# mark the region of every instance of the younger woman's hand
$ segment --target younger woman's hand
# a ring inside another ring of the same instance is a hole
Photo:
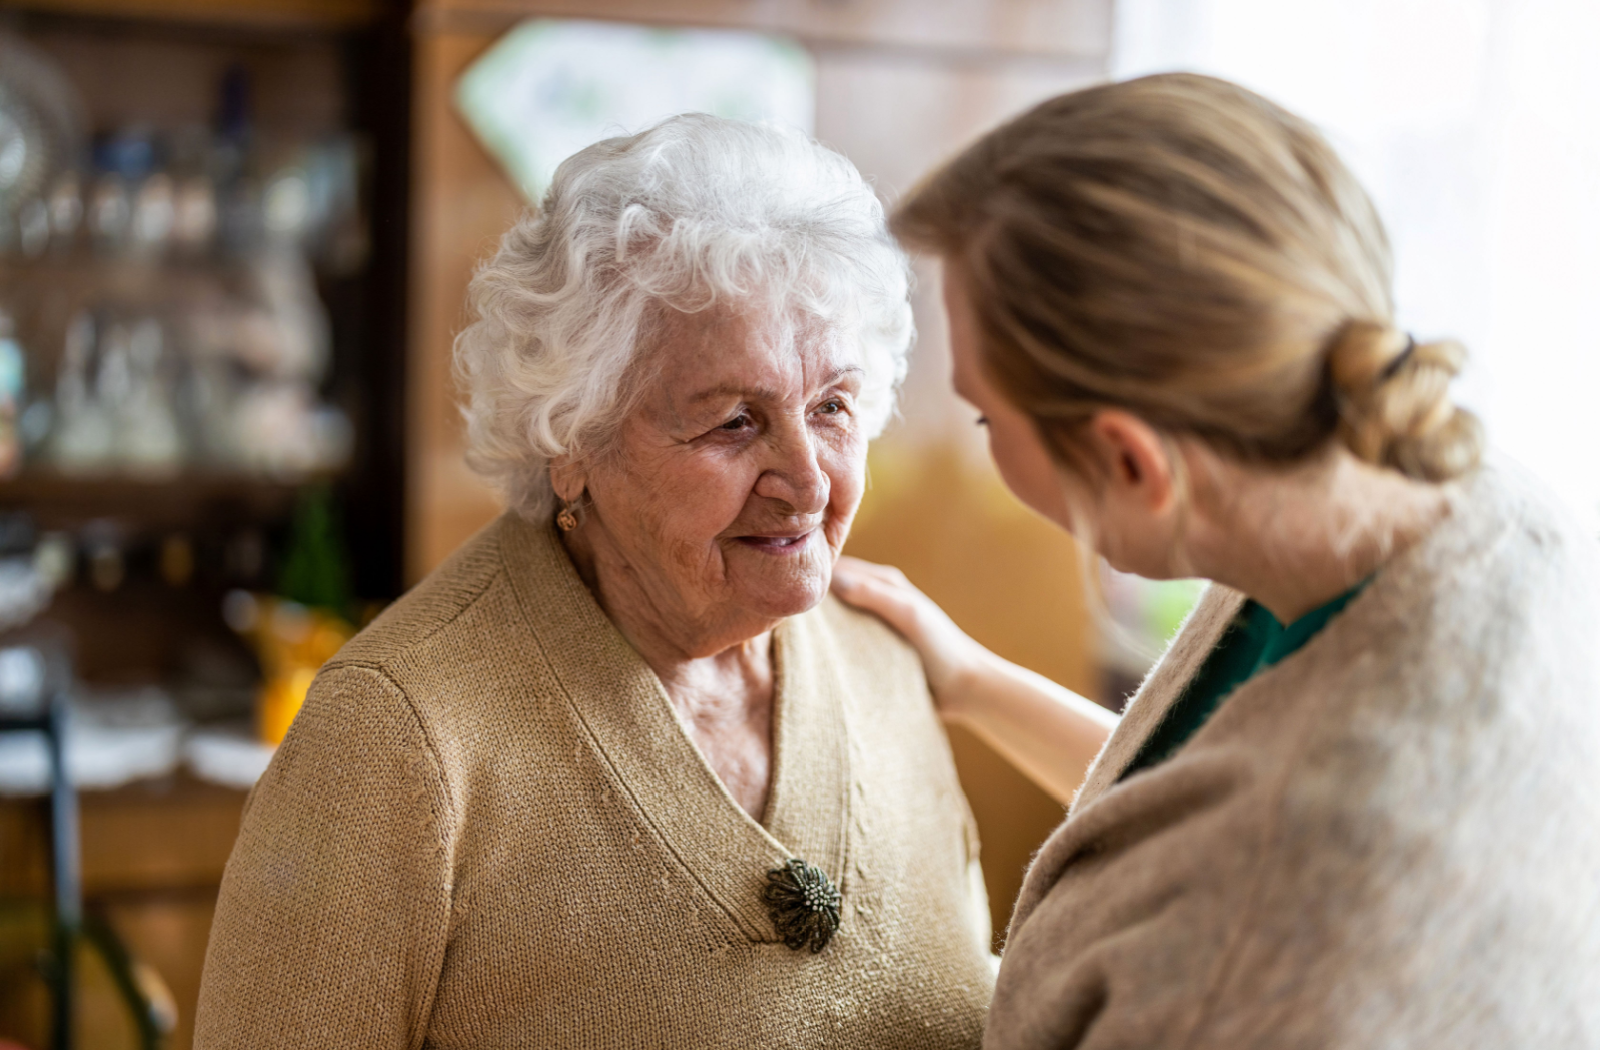
[[[931,690],[943,713],[953,717],[959,680],[980,660],[985,651],[952,621],[941,608],[908,581],[899,569],[843,555],[837,562],[832,579],[832,590],[842,601],[880,616],[906,638],[919,652]]]
[[[833,575],[833,591],[844,601],[877,614],[895,628],[918,650],[940,714],[946,721],[960,723],[978,734],[1064,805],[1071,800],[1092,761],[1117,723],[1117,715],[1048,679],[997,656],[970,638],[933,602],[908,582],[899,569],[841,557]]]

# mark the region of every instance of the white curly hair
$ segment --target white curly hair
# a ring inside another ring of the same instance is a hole
[[[882,205],[850,161],[796,130],[687,113],[666,120],[638,134],[602,140],[561,163],[541,206],[514,225],[471,282],[468,301],[476,318],[455,340],[455,368],[465,395],[469,466],[499,488],[509,505],[531,521],[554,513],[548,464],[558,456],[603,454],[649,369],[637,355],[668,310],[693,313],[721,303],[758,311],[789,331],[821,332],[855,349],[866,376],[859,408],[869,437],[879,434],[891,416],[913,337],[908,259],[887,231]]]

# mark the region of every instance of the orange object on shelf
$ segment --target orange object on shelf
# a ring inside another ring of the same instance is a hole
[[[297,714],[318,671],[354,634],[356,629],[345,620],[329,612],[274,597],[238,591],[229,594],[225,603],[225,616],[232,627],[253,643],[265,675],[256,701],[256,728],[259,739],[274,746],[281,742]]]
[[[257,698],[256,727],[258,736],[263,742],[276,745],[282,741],[305,699],[316,673],[316,668],[296,667],[287,674],[268,678],[263,684]]]

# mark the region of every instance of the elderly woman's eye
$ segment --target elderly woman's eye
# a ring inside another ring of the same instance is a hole
[[[831,399],[818,406],[818,411],[829,415],[841,413],[844,409],[844,404],[838,399]]]
[[[749,415],[741,413],[720,426],[718,429],[726,431],[735,431],[743,429],[750,422]]]

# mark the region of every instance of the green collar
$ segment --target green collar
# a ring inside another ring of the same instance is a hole
[[[1163,762],[1187,742],[1239,686],[1298,651],[1318,633],[1368,585],[1365,581],[1284,627],[1265,607],[1252,599],[1245,602],[1208,657],[1120,775],[1119,779]]]
[[[1252,615],[1257,610],[1278,629],[1270,636],[1257,661],[1256,672],[1272,666],[1300,649],[1366,588],[1368,581],[1363,581],[1352,589],[1319,607],[1306,613],[1287,626],[1282,625],[1271,613],[1252,600],[1250,604]]]

